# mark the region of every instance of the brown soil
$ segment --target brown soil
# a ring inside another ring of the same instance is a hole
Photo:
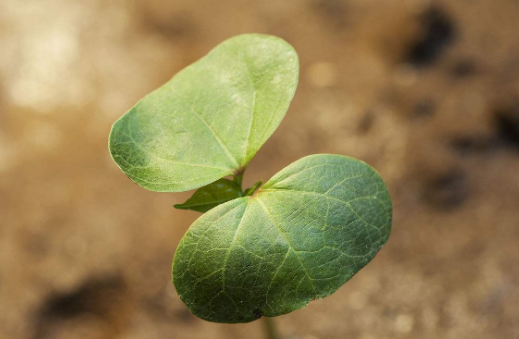
[[[387,182],[394,201],[394,224],[390,241],[377,258],[334,295],[276,320],[284,336],[303,338],[453,338],[519,338],[519,2],[512,0],[406,0],[272,0],[256,1],[230,0],[38,1],[0,0],[0,339],[87,338],[262,338],[261,322],[241,325],[212,324],[195,318],[186,309],[170,284],[170,265],[177,243],[198,214],[172,209],[190,195],[150,193],[131,183],[114,165],[106,149],[110,125],[135,102],[226,38],[249,31],[278,35],[289,41],[300,54],[301,72],[299,90],[284,122],[251,163],[244,183],[266,179],[296,159],[312,153],[339,153],[361,158],[377,168]]]

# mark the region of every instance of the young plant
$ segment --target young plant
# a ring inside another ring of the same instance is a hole
[[[192,313],[206,320],[227,323],[250,322],[263,316],[274,317],[305,307],[310,301],[331,295],[371,260],[386,242],[390,234],[392,215],[391,201],[386,186],[376,171],[363,162],[341,155],[323,154],[307,156],[287,166],[263,185],[259,182],[249,189],[242,190],[242,178],[249,162],[282,121],[295,92],[298,80],[298,56],[290,45],[277,37],[254,34],[233,37],[219,45],[206,56],[183,70],[167,83],[140,101],[113,125],[108,145],[113,159],[128,177],[143,188],[160,192],[180,192],[198,188],[191,198],[176,208],[207,212],[194,222],[182,239],[175,253],[172,272],[173,282],[180,297]]]

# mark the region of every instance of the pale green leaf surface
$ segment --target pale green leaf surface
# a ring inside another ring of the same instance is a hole
[[[299,160],[285,168],[265,184],[255,195],[236,199],[219,206],[200,217],[190,228],[180,243],[175,255],[173,266],[173,281],[180,297],[194,314],[209,321],[232,323],[252,321],[263,315],[271,317],[287,313],[304,307],[313,299],[326,297],[334,292],[371,260],[388,239],[391,227],[392,213],[391,200],[384,182],[374,170],[363,162],[348,157],[336,155],[312,155]]]
[[[198,189],[185,203],[173,205],[175,208],[180,209],[192,210],[204,213],[221,204],[228,201],[243,196],[240,185],[233,181],[226,179],[220,179],[213,183]]]
[[[110,136],[109,145],[112,157],[125,174],[142,187],[155,191],[179,192],[201,187],[233,173],[246,165],[279,125],[285,114],[296,90],[298,79],[298,58],[294,49],[282,39],[268,35],[248,34],[229,39],[219,45],[203,58],[181,71],[167,83],[144,98],[114,124]]]

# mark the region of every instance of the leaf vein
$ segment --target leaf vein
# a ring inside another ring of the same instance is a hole
[[[274,221],[273,217],[267,208],[261,200],[260,198],[256,198],[261,207],[264,211],[271,222],[277,229],[280,234],[288,245],[290,250],[292,250],[298,260],[310,282],[311,283],[315,293],[318,294],[318,292],[311,276],[310,275],[308,270],[299,256],[295,250],[295,248],[292,243],[291,241],[286,235],[282,228]]]

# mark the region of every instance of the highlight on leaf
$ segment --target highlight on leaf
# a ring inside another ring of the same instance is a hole
[[[246,166],[259,149],[277,128],[283,118],[294,95],[297,86],[299,67],[297,54],[289,44],[277,37],[255,34],[246,34],[229,39],[219,45],[203,58],[178,73],[167,83],[141,100],[114,124],[109,139],[109,148],[114,161],[129,178],[146,189],[165,192],[180,192],[201,187],[229,175]]]

